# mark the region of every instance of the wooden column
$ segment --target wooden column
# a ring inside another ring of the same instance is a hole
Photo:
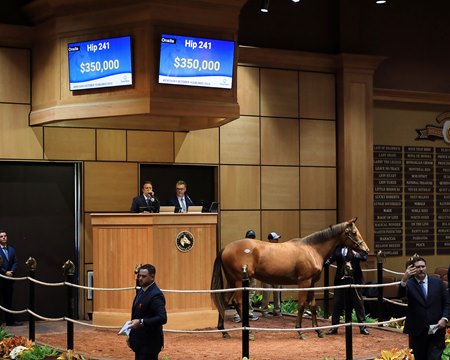
[[[374,241],[373,215],[373,108],[373,73],[383,58],[370,56],[345,54],[338,56],[339,62],[337,89],[337,105],[338,111],[337,132],[338,196],[338,221],[344,221],[356,216],[358,217],[357,227],[372,250]]]

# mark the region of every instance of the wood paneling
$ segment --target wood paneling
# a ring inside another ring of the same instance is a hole
[[[128,161],[157,162],[173,162],[174,158],[174,148],[173,133],[169,132],[141,131],[127,131],[127,145]]]
[[[268,240],[268,234],[271,232],[275,232],[282,236],[280,240],[279,238],[279,242],[283,242],[291,239],[300,237],[300,220],[299,211],[262,211],[262,237],[264,240]]]
[[[294,118],[298,117],[298,73],[294,71],[278,70],[268,69],[261,69],[261,116],[284,117],[289,117]]]
[[[331,225],[337,224],[336,211],[334,210],[318,210],[310,211],[304,210],[300,212],[300,233],[302,238],[313,233],[324,229]]]
[[[264,165],[299,165],[299,119],[274,118],[261,118],[261,163]]]
[[[183,133],[179,132],[175,133],[175,162],[180,163],[202,163],[217,164],[219,161],[219,131],[217,127],[213,129],[197,130]]]
[[[0,82],[0,103],[17,103],[30,104],[30,51],[26,49],[17,49],[0,47],[0,67],[1,71]]]
[[[261,195],[262,209],[299,209],[299,167],[285,167],[265,166],[261,168]]]
[[[238,66],[237,70],[238,80],[237,84],[238,88],[237,91],[238,102],[240,107],[240,112],[241,116],[243,115],[258,116],[260,111],[259,83],[259,68],[252,67]]]
[[[0,158],[11,159],[43,159],[43,132],[42,128],[30,128],[28,125],[28,117],[30,106],[28,105],[4,104],[0,104]]]
[[[96,141],[95,136],[95,130],[91,129],[59,128],[44,128],[45,151],[45,158],[51,160],[95,160],[96,153],[95,148]]]
[[[337,209],[336,198],[336,168],[305,167],[300,167],[300,208],[304,210],[307,209]]]
[[[100,211],[98,212],[111,211],[129,211],[133,197],[137,195],[136,185],[138,182],[138,168],[137,164],[130,163],[94,162],[86,162],[84,165],[84,188],[85,210],[87,212]]]
[[[98,129],[96,133],[97,135],[97,160],[102,161],[126,161],[126,131],[114,130]]]
[[[93,263],[93,250],[92,229],[91,222],[90,213],[84,213],[84,239],[82,249],[83,247],[84,259],[84,263],[91,264]]]
[[[221,244],[222,248],[233,241],[244,238],[247,231],[251,229],[255,231],[257,240],[262,238],[265,236],[260,232],[261,224],[261,220],[260,211],[227,211],[223,210],[220,214]]]
[[[220,166],[220,197],[221,207],[223,210],[230,209],[260,209],[260,168],[256,166],[225,166]]]
[[[336,119],[336,91],[335,93],[336,83],[334,74],[306,72],[299,72],[299,95],[300,117],[304,118],[323,119]]]
[[[302,119],[300,121],[300,164],[306,166],[336,166],[336,132],[335,121],[308,120]]]
[[[259,122],[259,118],[244,116],[236,120],[225,125],[220,128],[220,162],[223,164],[260,164],[260,143]]]

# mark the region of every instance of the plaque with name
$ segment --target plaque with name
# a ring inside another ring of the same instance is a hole
[[[435,148],[436,152],[435,156],[436,160],[436,210],[437,244],[437,254],[439,255],[450,254],[450,148]]]
[[[403,176],[403,155],[402,146],[374,145],[374,166],[373,170],[374,180],[373,186],[374,192],[374,240],[375,250],[382,250],[386,256],[400,256],[403,252],[403,221],[402,217],[403,207],[403,200],[402,196],[404,183]]]

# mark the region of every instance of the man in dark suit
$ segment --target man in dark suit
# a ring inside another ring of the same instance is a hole
[[[127,342],[129,347],[134,351],[136,360],[158,360],[158,355],[164,345],[163,325],[167,322],[167,316],[165,306],[165,297],[154,281],[156,270],[154,266],[150,264],[145,264],[140,267],[138,274],[138,280],[141,287],[133,302],[132,309],[132,319],[129,326],[130,332]]]
[[[160,208],[160,204],[157,198],[154,193],[153,188],[151,181],[145,181],[142,187],[142,194],[134,198],[133,199],[130,211],[134,213],[146,212],[155,213],[159,213]]]
[[[443,351],[445,347],[445,330],[448,320],[450,308],[450,302],[448,293],[441,279],[427,275],[426,266],[426,261],[421,256],[414,259],[413,264],[408,266],[402,278],[398,293],[402,297],[406,296],[408,303],[406,318],[404,328],[404,332],[410,335],[411,346],[416,360],[440,360]]]
[[[356,284],[363,284],[364,282],[363,276],[360,264],[361,261],[366,261],[368,257],[355,252],[351,249],[344,246],[339,246],[335,251],[330,258],[326,260],[325,265],[328,266],[334,262],[336,262],[337,267],[334,282],[334,286],[347,284],[351,283]],[[334,289],[333,306],[332,321],[332,325],[336,325],[339,324],[340,317],[345,307],[345,295],[346,289]],[[352,309],[355,309],[356,316],[359,323],[363,323],[366,318],[362,293],[359,288],[352,288],[350,292],[351,296],[350,301],[351,301]],[[360,326],[360,333],[364,335],[371,335],[365,326]],[[327,335],[333,335],[338,333],[338,328],[331,328],[327,333]],[[346,271],[346,265],[347,267],[347,274]]]
[[[0,274],[7,277],[13,277],[18,267],[18,263],[15,249],[11,246],[8,245],[8,239],[6,231],[0,229],[0,251],[1,263]],[[0,293],[3,307],[12,310],[13,285],[14,281],[10,280],[0,277]],[[8,312],[5,312],[5,320],[7,326],[18,326],[23,324],[14,320],[14,315]]]
[[[183,213],[188,212],[188,210],[189,206],[193,206],[194,204],[187,193],[186,194],[187,186],[186,181],[180,180],[176,183],[176,195],[172,197],[169,201],[169,205],[174,206],[175,206],[175,213]]]

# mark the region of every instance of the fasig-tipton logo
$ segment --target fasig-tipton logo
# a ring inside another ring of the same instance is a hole
[[[186,231],[182,231],[177,235],[176,240],[176,246],[179,251],[183,252],[187,252],[191,250],[193,248],[195,239],[194,238],[194,237],[190,232]]]

